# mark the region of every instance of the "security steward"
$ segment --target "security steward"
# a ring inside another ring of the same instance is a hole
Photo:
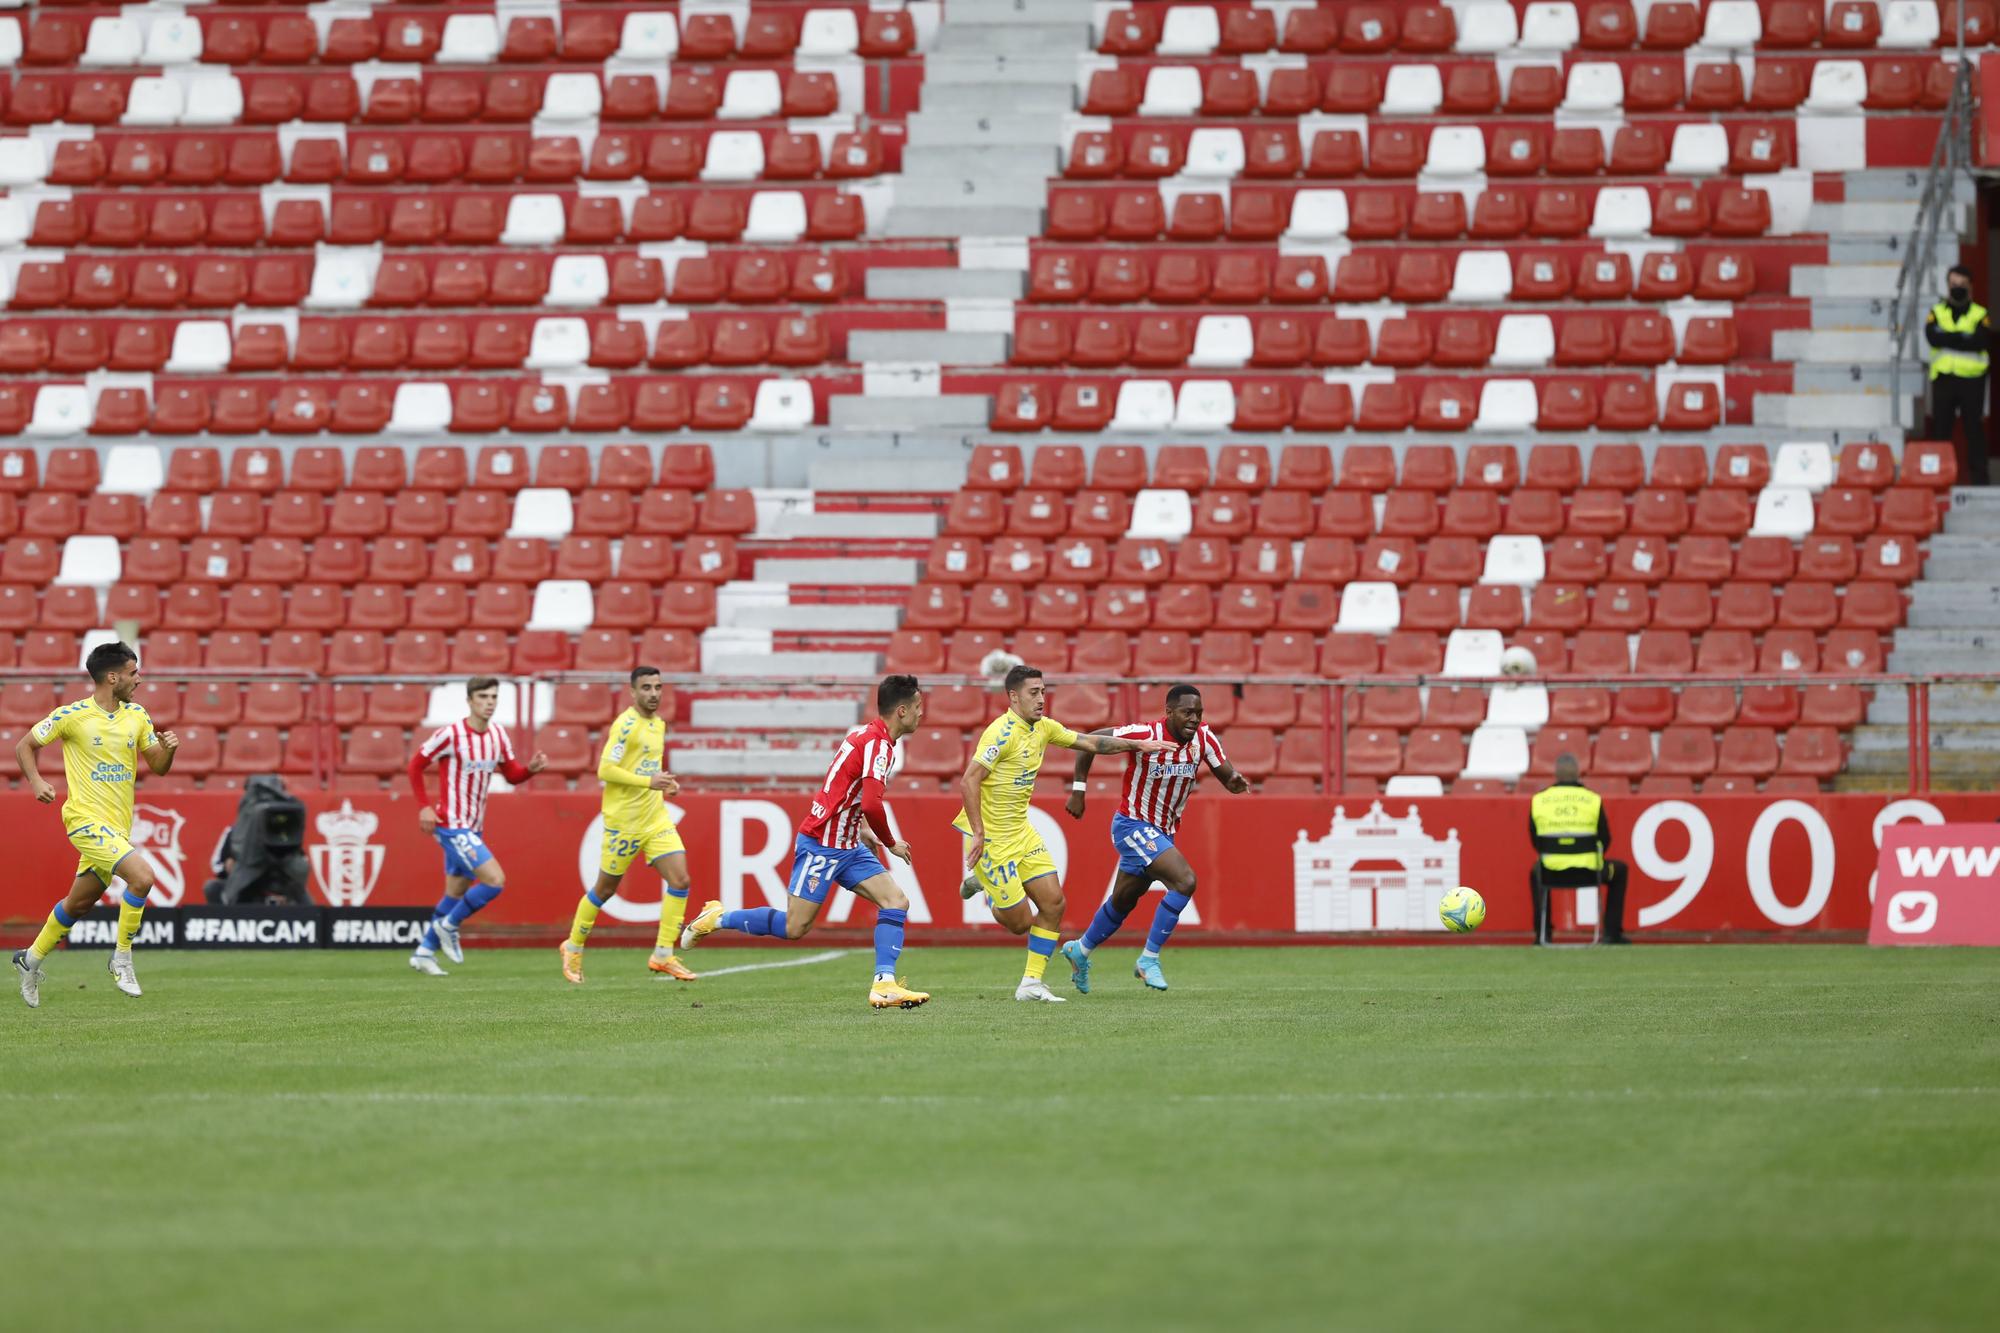
[[[1549,887],[1593,889],[1602,881],[1608,888],[1601,940],[1608,944],[1624,944],[1623,915],[1628,872],[1625,863],[1607,858],[1612,838],[1600,796],[1580,783],[1580,763],[1574,754],[1562,753],[1555,759],[1553,784],[1534,795],[1531,805],[1531,836],[1539,858],[1538,872],[1531,872],[1530,881],[1536,944],[1549,941]]]
[[[1962,416],[1966,427],[1966,465],[1964,479],[1970,485],[1988,484],[1988,443],[1983,420],[1987,397],[1991,327],[1987,309],[1972,299],[1970,270],[1957,264],[1948,271],[1948,299],[1933,306],[1925,327],[1925,339],[1933,351],[1930,363],[1931,398],[1930,439],[1951,442],[1955,421]]]

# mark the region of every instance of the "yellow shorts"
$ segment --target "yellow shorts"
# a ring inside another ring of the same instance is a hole
[[[666,855],[685,852],[685,847],[673,822],[663,815],[638,830],[621,830],[608,825],[604,828],[600,854],[600,868],[606,875],[623,876],[636,858],[649,864]]]
[[[1040,876],[1057,874],[1057,867],[1043,843],[1031,836],[1001,845],[988,840],[985,854],[971,873],[994,909],[1006,909],[1026,899],[1025,883]],[[962,858],[970,852],[971,838],[962,831]]]
[[[89,823],[69,831],[68,836],[80,854],[77,874],[94,873],[108,889],[114,877],[117,864],[134,850],[128,836],[102,823]]]

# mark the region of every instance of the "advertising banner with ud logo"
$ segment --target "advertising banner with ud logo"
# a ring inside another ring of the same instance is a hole
[[[2000,824],[1899,825],[1886,831],[1881,848],[1869,942],[1878,945],[2000,945]]]

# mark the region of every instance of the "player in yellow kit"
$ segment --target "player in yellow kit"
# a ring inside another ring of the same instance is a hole
[[[133,967],[131,949],[154,878],[150,863],[131,845],[138,758],[143,757],[154,775],[164,775],[171,767],[179,741],[172,731],[155,731],[146,710],[133,701],[140,679],[137,655],[121,641],[93,647],[85,662],[95,688],[89,697],[57,708],[17,742],[16,757],[37,801],[52,804],[56,791],[38,773],[37,751],[50,744],[62,745],[68,795],[62,807],[63,827],[81,855],[76,876],[65,898],[57,903],[31,946],[12,955],[23,1001],[37,1008],[45,958],[120,876],[125,882],[114,950],[107,965],[119,992],[136,997],[142,993]]]
[[[966,877],[961,888],[962,898],[984,891],[998,921],[1012,933],[1029,937],[1026,969],[1013,998],[1026,1001],[1064,1002],[1043,983],[1047,962],[1056,949],[1065,904],[1055,863],[1028,821],[1028,810],[1045,749],[1050,744],[1094,754],[1161,751],[1175,748],[1170,742],[1077,733],[1046,716],[1046,689],[1040,670],[1017,664],[1004,678],[1010,709],[988,726],[975,748],[959,784],[964,804],[953,825],[962,833]]]
[[[683,843],[663,801],[678,791],[678,781],[665,770],[665,721],[659,715],[665,685],[657,668],[642,665],[631,672],[632,706],[613,721],[596,775],[604,784],[602,809],[604,826],[596,886],[579,900],[569,938],[560,947],[564,978],[575,985],[583,983],[583,950],[603,903],[619,891],[622,879],[636,858],[652,865],[662,877],[661,921],[648,969],[687,982],[698,976],[675,956],[676,941],[685,916],[691,882]]]

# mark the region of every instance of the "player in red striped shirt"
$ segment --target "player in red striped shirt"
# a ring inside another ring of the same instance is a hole
[[[544,770],[547,756],[537,751],[525,765],[519,762],[506,729],[492,720],[499,703],[499,681],[492,677],[476,677],[467,682],[469,717],[436,730],[418,749],[406,769],[419,805],[418,820],[423,831],[437,839],[443,849],[446,888],[422,940],[408,962],[413,969],[430,976],[448,976],[434,958],[440,948],[453,963],[464,962],[459,932],[464,921],[500,895],[506,883],[503,870],[483,840],[483,823],[488,793],[496,771],[515,785]],[[442,788],[435,805],[426,790],[423,770],[435,761],[439,768]]]
[[[684,928],[680,943],[684,950],[718,929],[795,940],[807,935],[836,884],[874,903],[879,910],[874,935],[876,965],[868,1001],[873,1008],[913,1008],[929,1000],[929,994],[903,987],[895,973],[904,939],[909,901],[881,861],[884,850],[911,863],[910,846],[891,832],[884,802],[885,784],[896,768],[898,742],[921,726],[924,702],[919,682],[911,675],[884,677],[877,690],[878,718],[848,731],[798,832],[786,908],[759,907],[724,911],[719,901],[712,901]]]
[[[1134,753],[1129,766],[1118,811],[1112,822],[1112,839],[1120,860],[1113,890],[1081,938],[1062,946],[1078,992],[1089,993],[1090,953],[1114,933],[1155,881],[1166,889],[1134,972],[1150,989],[1168,990],[1158,957],[1197,887],[1194,870],[1173,842],[1184,809],[1197,784],[1204,763],[1234,795],[1249,791],[1249,782],[1231,766],[1216,735],[1203,722],[1203,704],[1199,689],[1182,683],[1167,690],[1165,716],[1157,721],[1104,729],[1097,734],[1168,740],[1179,747],[1160,753]],[[1086,781],[1093,755],[1079,750],[1066,812],[1079,819],[1085,811]]]

